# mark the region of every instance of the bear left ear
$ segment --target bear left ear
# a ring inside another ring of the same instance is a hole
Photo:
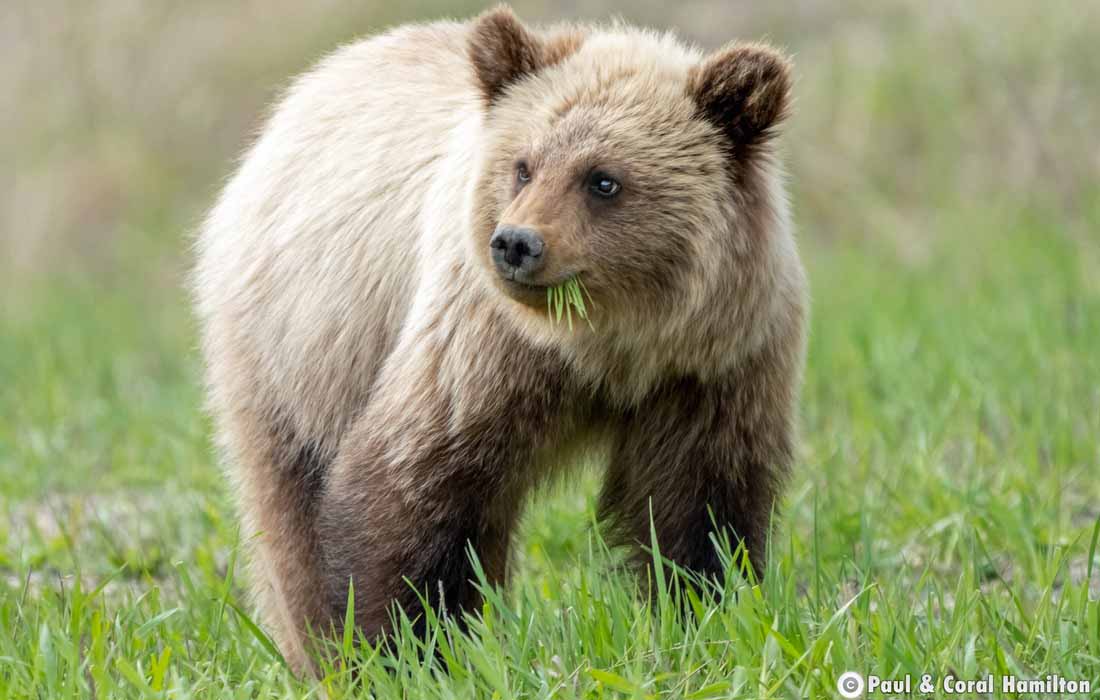
[[[505,88],[526,75],[534,73],[542,67],[542,46],[538,39],[527,30],[508,6],[502,5],[477,17],[472,29],[469,47],[469,54],[487,104],[491,105],[503,92]]]
[[[763,44],[739,43],[722,49],[709,57],[690,74],[689,89],[702,116],[718,126],[730,139],[734,148],[751,147],[764,144],[776,135],[776,129],[789,113],[790,99],[791,68],[788,60],[776,50]]]
[[[584,38],[578,31],[569,31],[544,38],[531,33],[507,5],[501,5],[482,14],[474,21],[471,31],[468,50],[486,105],[490,106],[499,99],[507,87],[523,78],[560,61],[574,52]]]

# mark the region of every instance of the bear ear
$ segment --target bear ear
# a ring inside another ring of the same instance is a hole
[[[776,135],[776,129],[789,113],[790,103],[791,66],[787,58],[771,47],[754,43],[738,43],[719,50],[694,69],[689,79],[689,89],[702,116],[718,126],[730,139],[735,151],[765,144]]]
[[[579,33],[569,32],[551,37],[545,40],[530,32],[507,5],[501,5],[482,14],[474,21],[469,40],[469,55],[486,104],[490,106],[498,100],[508,86],[527,76],[556,63],[574,52],[582,39]]]

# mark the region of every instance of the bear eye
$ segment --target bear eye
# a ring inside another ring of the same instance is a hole
[[[590,176],[588,184],[589,190],[595,195],[607,199],[611,198],[618,194],[621,189],[621,185],[614,179],[605,173],[597,172]]]
[[[532,179],[527,164],[521,161],[516,166],[516,178],[519,183],[523,184],[527,183]]]

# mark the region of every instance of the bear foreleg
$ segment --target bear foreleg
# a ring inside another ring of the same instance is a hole
[[[669,383],[625,416],[614,445],[610,467],[600,501],[600,517],[608,523],[614,540],[637,547],[640,562],[650,559],[645,550],[651,543],[650,518],[662,556],[693,572],[721,580],[724,570],[711,536],[716,527],[729,535],[732,547],[742,541],[757,575],[763,575],[771,513],[792,459],[797,363],[761,357],[746,362],[719,382],[707,382],[686,378]]]

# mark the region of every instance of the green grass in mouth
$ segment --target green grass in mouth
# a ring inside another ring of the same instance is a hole
[[[588,323],[589,327],[594,329],[589,316],[589,305],[594,306],[590,295],[577,275],[573,275],[558,285],[547,287],[547,303],[548,315],[553,323],[560,323],[564,317],[571,331],[573,327],[573,313],[575,312],[578,317]]]

